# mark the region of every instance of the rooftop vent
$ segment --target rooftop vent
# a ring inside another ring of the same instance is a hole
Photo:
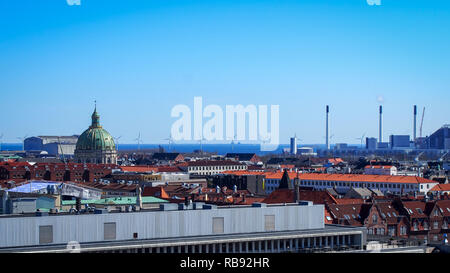
[[[312,206],[313,204],[313,202],[311,201],[299,201],[298,204],[302,206]],[[335,209],[338,210],[338,208]]]
[[[107,214],[108,212],[108,210],[106,209],[95,209],[94,212],[94,214]]]
[[[206,204],[202,202],[196,202],[194,203],[193,204],[193,209],[196,210],[200,210],[204,208],[202,207]]]
[[[204,206],[203,204],[203,209],[217,209],[217,206],[215,205],[205,204]]]
[[[160,210],[163,211],[167,211],[176,210],[178,209],[178,205],[176,204],[170,203],[168,204],[160,204]]]
[[[40,216],[38,217],[43,216],[47,216],[50,214],[47,212],[37,211],[36,214],[36,216]]]

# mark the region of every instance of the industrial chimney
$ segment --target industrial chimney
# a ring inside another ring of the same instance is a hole
[[[413,133],[413,140],[415,143],[416,139],[416,130],[417,114],[417,105],[414,105],[414,121],[413,128],[414,126]]]
[[[382,135],[382,107],[380,104],[379,111],[379,115],[380,113],[379,118],[379,141],[380,143],[383,142]]]
[[[326,149],[328,150],[330,149],[329,142],[329,123],[328,125],[329,121],[329,107],[327,104],[326,109]]]

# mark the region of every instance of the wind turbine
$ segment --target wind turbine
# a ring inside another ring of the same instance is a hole
[[[200,152],[202,156],[203,154],[203,149],[202,146],[203,148],[202,144],[203,145],[202,141],[205,140],[206,140],[206,139],[202,137],[199,141],[200,145]]]
[[[17,139],[21,140],[22,144],[22,151],[24,151],[24,141],[28,136],[29,135],[25,135],[25,136],[21,138],[22,137],[17,137]]]
[[[168,136],[170,137],[163,140],[168,140],[168,150],[171,151],[171,144],[173,144],[173,139],[171,134]]]
[[[236,139],[237,135],[235,134],[232,140],[231,145],[231,149],[233,153],[234,151],[234,142]]]
[[[139,131],[138,138],[134,140],[137,141],[138,146],[138,150],[140,150],[140,144],[142,143],[141,140],[141,135]]]
[[[259,137],[261,140],[263,144],[264,144],[270,141],[270,136],[265,136],[259,135]]]
[[[356,138],[356,139],[361,141],[361,149],[363,146],[363,140],[366,134],[367,133],[364,133],[361,138]]]
[[[120,137],[113,137],[114,140],[116,145],[116,151],[118,151],[119,142],[117,141],[123,136],[118,136]]]

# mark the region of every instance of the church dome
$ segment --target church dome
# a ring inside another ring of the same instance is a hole
[[[99,123],[100,118],[95,109],[92,115],[92,125],[85,131],[79,136],[76,146],[76,150],[81,151],[115,151],[116,147],[112,136],[104,129],[100,125],[100,121]]]

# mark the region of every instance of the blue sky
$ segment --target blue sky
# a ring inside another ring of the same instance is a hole
[[[159,143],[169,136],[171,125],[176,119],[170,117],[170,110],[177,104],[193,105],[193,96],[202,96],[204,105],[217,104],[225,108],[226,104],[280,105],[280,135],[282,143],[288,143],[288,138],[295,134],[305,143],[324,143],[325,105],[331,106],[330,127],[333,142],[360,143],[355,139],[363,135],[378,137],[378,96],[384,98],[384,140],[391,134],[412,134],[412,106],[418,104],[420,122],[423,107],[426,107],[423,131],[426,136],[450,120],[450,76],[450,2],[433,0],[382,0],[381,6],[370,6],[363,0],[259,1],[151,1],[81,0],[81,6],[68,6],[65,0],[2,0],[0,4],[0,85],[1,104],[0,134],[4,134],[3,142],[17,142],[17,137],[27,135],[61,135],[80,134],[89,126],[94,100],[98,100],[98,108],[103,126],[114,136],[122,136],[121,143],[132,143],[140,131],[144,143]]]

